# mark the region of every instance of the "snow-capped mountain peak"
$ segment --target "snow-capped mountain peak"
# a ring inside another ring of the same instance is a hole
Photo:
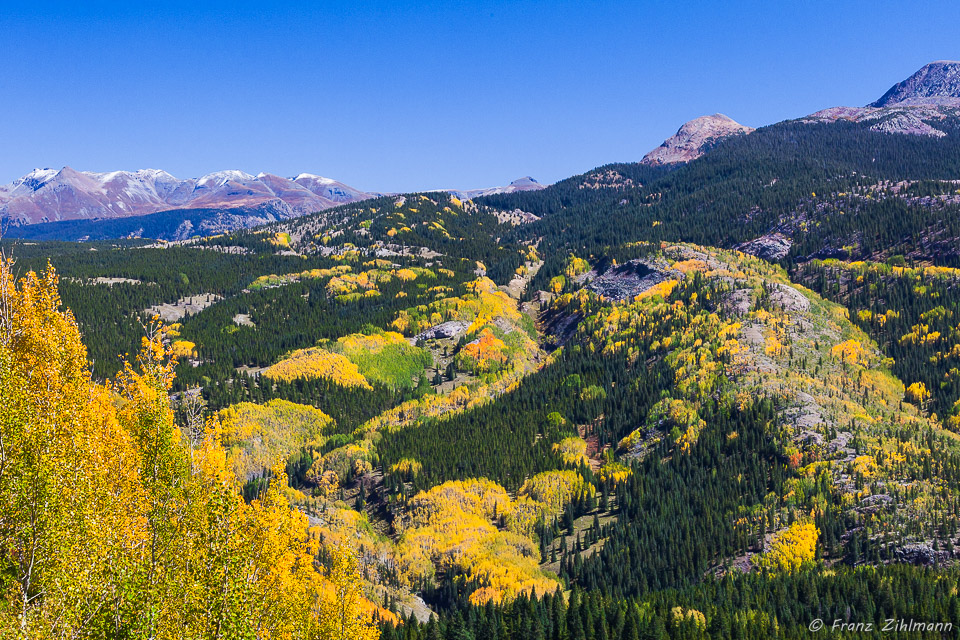
[[[75,219],[126,217],[173,209],[255,207],[267,204],[291,216],[320,210],[344,203],[365,199],[376,195],[357,190],[331,179],[311,174],[299,174],[295,180],[261,172],[257,176],[238,170],[227,170],[210,173],[198,178],[179,179],[164,170],[145,169],[134,171],[80,172],[66,166],[59,170],[48,168],[36,169],[7,185],[0,185],[0,218],[19,224]]]
[[[298,182],[302,180],[307,181],[314,181],[318,183],[325,184],[335,184],[337,181],[329,178],[313,174],[307,173],[299,173],[296,177],[292,178],[293,181]]]
[[[256,180],[254,176],[239,170],[225,170],[204,175],[197,180],[197,186],[205,186],[211,182],[215,182],[219,186],[224,184],[229,181],[236,181],[240,182]]]

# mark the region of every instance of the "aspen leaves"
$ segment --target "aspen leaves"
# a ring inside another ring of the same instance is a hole
[[[58,638],[75,637],[234,637],[328,639],[346,637],[373,640],[378,632],[361,600],[359,567],[334,549],[330,570],[320,571],[317,545],[308,538],[306,516],[292,510],[283,493],[288,488],[282,467],[273,469],[273,479],[256,500],[245,502],[221,443],[223,429],[214,418],[186,437],[175,424],[168,397],[174,364],[169,332],[156,322],[149,325],[136,365],[128,363],[110,387],[92,382],[79,332],[70,313],[61,311],[53,269],[41,276],[31,273],[15,284],[7,261],[0,265],[0,485],[0,637]]]
[[[326,378],[344,386],[354,386],[372,389],[356,365],[343,355],[332,353],[323,349],[315,347],[294,351],[291,355],[266,369],[262,374],[267,377],[280,380],[289,381],[300,378]]]
[[[804,563],[814,560],[816,552],[816,547],[820,532],[814,524],[807,522],[798,522],[774,536],[769,550],[762,554],[754,557],[754,562],[758,567],[774,572],[794,572],[800,569]]]
[[[930,394],[923,382],[914,382],[906,388],[905,397],[907,401],[919,406],[923,404],[930,396]]]
[[[838,344],[832,347],[830,351],[831,356],[846,364],[853,365],[862,365],[866,363],[868,355],[861,342],[851,339]]]

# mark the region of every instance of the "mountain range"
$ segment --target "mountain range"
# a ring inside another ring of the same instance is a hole
[[[234,173],[177,190],[169,179],[145,176],[145,190],[171,207],[185,193],[222,188],[219,196],[191,203],[238,205],[20,225],[35,240],[84,237],[92,242],[8,242],[24,281],[8,285],[0,351],[0,426],[20,438],[33,423],[36,449],[13,448],[14,469],[33,468],[23,451],[48,450],[61,474],[51,495],[74,496],[84,517],[63,517],[67,543],[47,550],[46,601],[81,568],[95,577],[91,590],[138,594],[152,559],[116,544],[118,564],[87,556],[116,531],[138,532],[154,513],[188,546],[187,563],[169,562],[164,594],[201,593],[216,592],[245,565],[236,551],[254,537],[283,552],[276,519],[291,508],[302,514],[284,530],[315,545],[318,560],[355,545],[365,615],[382,623],[382,640],[449,638],[544,639],[807,638],[821,620],[920,620],[960,628],[960,165],[959,64],[934,62],[864,107],[839,107],[753,129],[720,114],[694,119],[640,162],[610,163],[544,187],[530,177],[496,188],[384,194],[300,215],[276,180]],[[181,442],[167,459],[184,472],[161,479],[141,462],[153,454],[156,419]],[[78,403],[59,429],[46,429],[44,417],[68,401]],[[117,468],[130,469],[131,500],[112,498]],[[173,415],[212,413],[206,436],[194,450],[201,423],[188,415],[176,430]],[[270,580],[271,593],[292,583],[291,602],[311,592],[290,580]],[[156,411],[162,384],[168,384],[177,411]],[[93,241],[127,236],[180,239],[188,242]],[[189,509],[167,506],[180,491],[198,497]],[[66,176],[94,192],[103,175]],[[128,366],[116,354],[134,352],[148,346],[138,365]],[[94,622],[100,630],[117,626],[113,608]],[[125,468],[102,443],[130,452]],[[169,356],[170,367],[151,372],[155,353]],[[34,510],[11,511],[28,530]],[[251,532],[233,546],[228,531]],[[55,178],[40,172],[37,192]],[[49,264],[58,277],[37,277]]]
[[[0,185],[0,218],[14,227],[7,232],[12,236],[39,239],[57,238],[79,240],[143,235],[171,240],[244,228],[314,212],[383,195],[359,190],[332,179],[307,173],[288,178],[268,173],[253,175],[237,170],[220,171],[195,178],[179,179],[165,171],[153,169],[101,173],[80,171],[65,167],[61,169],[38,168],[7,185]],[[465,190],[444,190],[462,199],[471,199],[480,196],[543,189],[543,185],[528,176],[513,181],[507,186]]]
[[[335,180],[305,173],[289,179],[263,172],[255,176],[241,171],[229,170],[181,180],[162,170],[117,171],[106,173],[84,172],[65,167],[58,171],[54,169],[37,169],[7,185],[0,186],[0,216],[15,224],[29,224],[67,220],[136,216],[174,209],[257,207],[267,206],[284,217],[321,210],[338,205],[365,199],[378,195],[358,190]]]
[[[7,235],[36,238],[85,239],[150,234],[167,240],[244,228],[373,198],[385,194],[359,190],[336,180],[308,173],[287,178],[268,173],[250,174],[236,170],[219,171],[196,178],[180,179],[165,171],[153,169],[97,173],[64,169],[36,169],[7,185],[0,185],[0,219],[8,223]],[[801,118],[800,122],[865,122],[871,130],[883,133],[944,137],[943,121],[960,115],[960,62],[935,61],[888,90],[880,99],[862,107],[831,107]],[[755,130],[719,113],[693,119],[641,159],[640,165],[674,167],[696,160],[717,143],[732,136],[752,134]],[[444,189],[460,199],[542,190],[545,186],[525,176],[505,186],[480,189]],[[107,226],[106,221],[131,218],[154,215],[142,225],[131,219]],[[33,230],[25,227],[39,224],[44,225]]]

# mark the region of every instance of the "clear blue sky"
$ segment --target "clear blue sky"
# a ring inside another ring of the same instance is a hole
[[[929,61],[960,58],[960,3],[954,2],[564,2],[356,2],[167,3],[147,11],[145,3],[5,3],[0,20],[0,184],[38,167],[68,165],[80,170],[163,168],[182,178],[228,168],[285,175],[308,172],[334,177],[362,189],[393,191],[491,186],[527,174],[548,183],[608,162],[637,160],[690,118],[719,111],[754,127],[835,105],[864,105]]]

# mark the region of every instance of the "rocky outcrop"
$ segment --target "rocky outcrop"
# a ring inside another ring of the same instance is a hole
[[[675,135],[667,139],[657,148],[651,151],[641,160],[641,164],[654,165],[663,165],[689,162],[701,156],[710,145],[726,137],[751,133],[754,129],[740,124],[725,115],[719,114],[699,117],[684,124]]]
[[[532,213],[524,211],[518,208],[516,208],[511,211],[505,211],[493,209],[491,211],[495,216],[499,222],[516,226],[533,223],[541,218]]]
[[[420,340],[443,339],[450,339],[458,337],[466,331],[469,326],[467,322],[454,320],[445,322],[434,326],[418,334],[411,339],[411,342],[415,344]]]
[[[579,186],[578,184],[578,189],[600,190],[605,189],[623,190],[630,189],[638,185],[631,179],[624,176],[615,170],[607,168],[595,170],[584,175],[583,180]]]
[[[589,289],[609,300],[621,301],[631,299],[658,284],[667,280],[683,276],[678,272],[663,270],[655,265],[643,260],[638,259],[610,268],[602,275],[590,280]]]
[[[917,104],[898,104],[888,107],[834,107],[822,110],[801,120],[808,122],[832,122],[843,120],[854,122],[871,123],[870,129],[881,133],[943,137],[946,133],[936,128],[935,122],[960,115],[960,99],[955,107],[947,103],[939,105]]]
[[[886,107],[896,104],[923,104],[932,105],[949,104],[956,107],[960,101],[960,61],[936,61],[925,66],[905,80],[895,85],[878,100],[868,106],[877,108]]]
[[[889,117],[883,118],[875,124],[871,126],[871,130],[886,133],[940,137],[947,136],[945,132],[935,128],[923,119],[924,114],[916,110],[894,113]]]
[[[788,254],[792,245],[792,240],[781,233],[772,233],[755,239],[739,245],[737,249],[744,252],[769,261],[778,261]]]
[[[937,550],[933,549],[932,545],[924,543],[905,544],[895,550],[895,556],[899,562],[922,566],[941,565],[951,559],[951,552],[944,550]]]

